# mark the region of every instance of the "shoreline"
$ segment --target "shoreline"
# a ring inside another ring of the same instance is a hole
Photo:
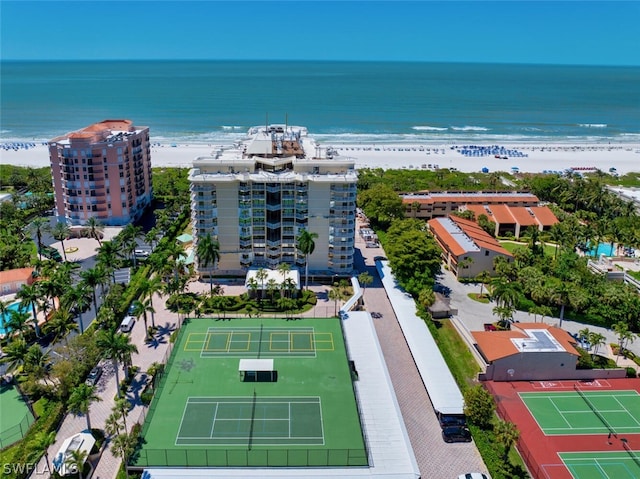
[[[352,158],[357,169],[369,168],[425,170],[443,168],[454,169],[463,172],[497,171],[527,173],[560,172],[573,168],[577,171],[589,172],[598,169],[602,171],[623,174],[640,171],[640,143],[602,143],[572,142],[566,140],[561,142],[497,144],[478,144],[461,143],[457,144],[407,143],[335,143],[326,146],[334,151],[334,158]],[[188,143],[162,143],[152,141],[151,156],[152,167],[177,167],[190,168],[194,159],[199,156],[209,156],[216,144]],[[13,149],[0,149],[0,164],[40,168],[49,166],[48,146],[36,141],[34,147]],[[24,143],[31,144],[35,143],[26,139]],[[3,140],[0,144],[11,143]]]

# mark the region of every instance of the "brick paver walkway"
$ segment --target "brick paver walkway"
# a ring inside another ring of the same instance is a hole
[[[364,290],[365,310],[381,315],[373,320],[402,414],[420,471],[423,478],[454,478],[467,472],[486,471],[483,461],[474,443],[456,443],[448,444],[443,441],[439,424],[428,395],[403,334],[377,272],[373,258],[377,255],[385,255],[381,249],[366,249],[362,243],[360,251],[366,256],[359,261],[359,269],[368,271],[374,279],[373,283]],[[356,242],[362,242],[360,237]]]

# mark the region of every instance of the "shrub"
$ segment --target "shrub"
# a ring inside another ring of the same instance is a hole
[[[464,411],[469,420],[474,424],[483,429],[489,428],[495,415],[495,403],[492,395],[481,385],[477,385],[467,389],[464,393],[464,400],[465,406]]]
[[[635,368],[631,367],[626,367],[626,377],[631,378],[636,378],[637,376],[637,374]]]

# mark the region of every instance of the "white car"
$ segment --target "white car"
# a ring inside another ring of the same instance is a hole
[[[483,473],[473,472],[474,473],[469,473],[463,474],[458,476],[458,479],[490,479],[488,475]]]

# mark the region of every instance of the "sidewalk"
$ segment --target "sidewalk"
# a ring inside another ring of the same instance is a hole
[[[496,303],[481,303],[468,297],[468,293],[480,293],[480,286],[472,283],[467,284],[459,283],[451,272],[444,270],[437,281],[451,289],[450,299],[452,308],[458,308],[458,314],[453,318],[458,325],[464,328],[468,331],[484,331],[484,323],[496,322],[497,318],[492,311]],[[599,353],[607,353],[608,357],[615,360],[616,356],[612,354],[609,344],[618,342],[615,332],[606,328],[576,322],[564,319],[562,323],[562,329],[575,335],[581,330],[587,328],[591,331],[602,334],[605,338],[606,346],[601,347]],[[534,316],[522,311],[515,311],[513,320],[530,323],[536,320]],[[555,317],[542,317],[538,316],[537,321],[559,326],[560,319]],[[619,367],[635,367],[638,371],[640,368],[633,361],[625,359],[621,356],[618,362]],[[626,347],[631,351],[640,355],[640,339]],[[467,334],[462,336],[466,338]]]
[[[156,342],[144,343],[145,330],[143,320],[137,321],[132,330],[131,337],[132,343],[138,347],[138,353],[133,355],[132,360],[133,365],[140,367],[140,372],[133,381],[134,391],[131,387],[126,396],[133,406],[127,416],[127,425],[130,432],[133,425],[140,417],[142,406],[139,395],[145,385],[140,382],[145,380],[148,367],[154,362],[162,361],[168,347],[170,334],[175,328],[177,316],[164,308],[165,303],[163,299],[156,295],[153,299],[156,311],[155,322],[160,329]],[[103,374],[97,385],[97,392],[103,401],[93,403],[90,408],[90,419],[92,428],[104,429],[105,421],[111,413],[116,393],[116,385],[115,372],[110,360],[104,360],[100,363],[104,368]],[[78,417],[68,413],[57,432],[56,441],[48,450],[50,460],[54,459],[65,439],[81,431],[86,429],[86,418],[82,416]],[[91,477],[98,479],[115,479],[122,460],[113,456],[108,442],[97,464],[93,463],[95,469]],[[38,477],[50,478],[51,474],[47,472],[46,460],[43,456],[37,465]],[[121,367],[118,376],[123,380],[124,374]]]

